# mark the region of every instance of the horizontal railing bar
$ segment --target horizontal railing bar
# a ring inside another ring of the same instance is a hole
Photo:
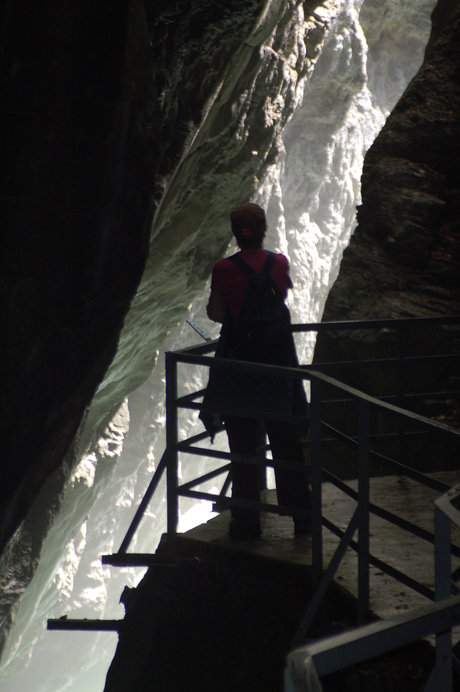
[[[434,534],[370,502],[369,507],[369,511],[377,516],[393,524],[434,545]],[[358,503],[359,497],[359,493],[349,486],[343,481],[331,473],[322,468],[322,478],[331,483]],[[451,543],[451,554],[460,558],[460,548]]]
[[[181,492],[180,486],[177,493],[181,496],[204,500],[213,502],[214,506],[220,511],[234,507],[253,509],[258,509],[259,511],[277,514],[281,516],[291,516],[295,513],[296,517],[303,518],[311,518],[311,512],[308,510],[301,510],[291,507],[284,506],[234,498],[223,497],[220,495],[198,491],[188,490]]]
[[[404,394],[402,398],[410,401],[438,399],[449,399],[454,398],[460,396],[460,390],[453,390],[451,391],[445,391],[420,393],[416,393]],[[393,395],[390,397],[382,397],[381,396],[382,400],[399,399],[401,398],[397,395]]]
[[[358,438],[354,438],[349,436],[335,428],[329,424],[321,420],[321,426],[330,432],[336,440],[342,442],[347,446],[353,449],[357,449],[358,445]]]
[[[369,563],[384,572],[398,581],[408,587],[432,601],[435,601],[435,592],[431,589],[386,563],[373,555],[369,554]]]
[[[403,475],[434,490],[441,492],[447,492],[451,486],[424,474],[396,461],[371,450],[370,453],[372,457],[382,465],[397,471],[399,475]],[[206,456],[216,459],[228,459],[236,461],[242,461],[241,455],[198,447],[193,447],[187,444],[188,440],[177,444],[179,451],[197,456]],[[307,468],[295,462],[283,462],[279,460],[257,457],[251,457],[247,454],[244,458],[244,463],[254,464],[258,466],[268,466],[274,468],[282,468],[299,471]],[[356,447],[358,442],[348,437],[339,431],[336,431],[340,437],[344,441],[350,446]],[[325,479],[326,478],[336,478],[326,471],[323,471]],[[335,429],[323,423],[324,426],[333,430]],[[207,437],[207,433],[202,433],[203,437]]]
[[[451,489],[451,486],[443,482],[433,478],[401,463],[372,450],[370,450],[370,456],[381,465],[396,471],[398,475],[404,475],[421,484],[443,493]],[[353,447],[357,446],[357,442],[341,433],[339,433],[341,437],[345,438],[347,440],[346,444]],[[334,430],[334,428],[323,423],[324,426]]]
[[[176,402],[179,408],[185,409],[188,410],[196,410],[201,411],[202,407],[202,403],[201,402],[199,403],[191,401],[187,402],[181,402],[181,400],[177,400]]]
[[[207,473],[200,477],[194,479],[190,481],[179,486],[183,490],[190,489],[196,486],[206,482],[230,470],[232,464],[226,464],[226,465]]]
[[[199,403],[190,401],[190,402],[181,403],[177,402],[179,407],[183,409],[190,410],[194,410],[201,411],[201,410],[203,406],[202,402]]]
[[[206,391],[206,388],[202,388],[204,389],[198,390],[187,395],[185,395],[176,399],[176,402],[181,405],[190,401],[194,401],[195,399],[204,395]]]
[[[441,492],[445,492],[449,490],[451,486],[438,480],[434,479],[399,462],[389,458],[371,449],[369,454],[379,464],[396,471],[398,475],[403,475],[431,488]],[[349,437],[327,424],[323,422],[322,425],[332,431],[337,440],[342,442],[351,448],[356,449],[358,445],[357,439]]]
[[[161,565],[171,565],[171,556],[166,553],[149,553],[145,554],[141,553],[113,553],[115,554],[102,555],[102,564],[117,567],[137,567]]]
[[[325,399],[321,401],[322,406],[326,406],[334,404],[338,404],[343,405],[348,404],[348,405],[356,401],[352,398],[347,398],[345,399]]]
[[[47,630],[64,630],[99,631],[113,631],[118,632],[124,626],[124,619],[109,620],[87,619],[79,619],[62,618],[58,619],[47,619]]]
[[[372,366],[377,367],[388,367],[392,366],[396,367],[400,362],[398,358],[394,357],[392,358],[365,360],[339,361],[315,362],[311,364],[303,364],[298,367],[304,370],[321,370],[322,368],[326,369],[348,369],[370,367]]]
[[[397,367],[401,363],[400,359],[396,357],[391,358],[343,361],[339,361],[315,362],[311,364],[303,364],[299,367],[306,370],[313,369],[334,369],[336,370],[345,369],[377,367]],[[405,356],[404,361],[405,365],[409,365],[413,364],[420,365],[428,362],[443,360],[454,360],[459,359],[460,354],[437,354],[425,356]]]
[[[391,328],[396,330],[401,326],[405,326],[410,325],[417,326],[421,324],[425,325],[446,324],[453,324],[460,323],[460,318],[457,314],[456,315],[426,318],[410,318],[388,319],[366,320],[335,321],[316,323],[298,323],[290,325],[293,333],[297,333],[307,331],[336,331],[359,330],[383,328]]]
[[[322,421],[322,426],[332,432],[333,437],[329,438],[322,438],[322,442],[338,441],[353,449],[357,449],[358,445],[358,437],[347,435],[343,433],[326,422]],[[379,441],[383,439],[392,439],[400,437],[398,433],[383,433],[378,434],[370,434],[370,441]],[[408,436],[412,436],[424,434],[424,435],[429,434],[429,431],[409,431],[404,434]],[[370,449],[370,454],[375,457],[381,456],[380,454]],[[387,457],[381,457],[385,459]]]
[[[306,465],[296,462],[268,458],[244,454],[211,450],[204,448],[192,447],[182,442],[177,445],[178,452],[189,453],[198,456],[207,456],[218,459],[228,459],[239,462],[246,463],[258,466],[266,466],[279,469],[290,470],[305,474],[309,472]]]
[[[225,460],[235,460],[234,457],[237,457],[236,453],[226,452],[218,450],[214,450],[203,448],[191,446],[187,445],[185,441],[177,444],[178,451],[191,454],[197,456],[206,456],[210,458]]]
[[[249,417],[261,420],[271,420],[279,422],[287,422],[297,424],[305,424],[306,419],[301,416],[297,416],[252,410],[247,411],[248,415],[244,416],[245,410],[240,408],[222,408],[221,415],[237,415],[240,417]],[[398,407],[390,405],[392,410],[388,411],[392,414],[396,413],[398,417],[406,417],[428,428],[432,428],[431,433],[452,436],[460,435],[460,431],[443,424],[438,424],[437,422],[406,410],[393,411]],[[322,426],[332,430],[336,430],[335,438],[349,445],[355,438],[347,436],[323,421]],[[191,410],[202,410],[202,403],[190,403],[180,407]],[[370,438],[378,439],[382,437],[391,436],[391,434],[382,435],[376,434]],[[406,435],[422,434],[423,431],[408,431]],[[221,427],[218,431],[219,432],[225,428]]]
[[[460,396],[460,391],[458,390],[446,391],[418,393],[406,393],[402,395],[388,395],[375,397],[380,401],[389,402],[396,400],[399,401],[402,399],[410,401],[437,399],[448,399]],[[355,399],[347,398],[345,399],[326,399],[322,400],[322,406],[326,406],[338,404],[343,405],[352,403]]]
[[[459,622],[460,595],[458,596],[406,612],[386,619],[373,622],[358,628],[325,638],[294,651],[288,657],[288,668],[293,674],[289,677],[301,681],[305,679],[305,661],[310,658],[319,677],[338,671],[417,641],[431,634],[446,631]],[[307,685],[301,682],[298,687],[299,691],[307,689]]]
[[[350,394],[353,398],[369,402],[373,407],[399,418],[408,419],[438,431],[441,434],[456,438],[460,438],[460,431],[449,426],[427,418],[421,415],[394,405],[379,400],[372,396],[340,382],[321,372],[299,368],[277,366],[218,358],[209,358],[202,356],[181,355],[179,360],[178,352],[174,352],[175,359],[182,362],[212,366],[221,369],[226,369],[244,372],[254,372],[269,375],[284,375],[293,379],[302,379],[310,380],[315,378],[338,389]],[[302,422],[302,417],[289,416],[258,411],[251,412],[251,418],[256,418],[285,421]],[[228,415],[241,415],[242,411],[240,408],[230,408],[221,412]]]
[[[373,407],[396,417],[401,418],[408,419],[434,429],[443,434],[456,438],[460,438],[460,431],[449,426],[427,418],[421,415],[394,405],[379,400],[374,397],[342,383],[322,373],[310,371],[310,378],[316,378],[330,385],[347,392],[357,399],[369,402]]]
[[[344,443],[347,446],[356,450],[358,446],[358,437],[347,435],[343,433],[326,422],[322,421],[322,426],[332,432],[333,437],[329,438],[323,438],[322,436],[321,442],[325,442],[336,441]],[[370,434],[370,441],[379,441],[383,439],[393,439],[399,437],[398,433],[381,433],[377,434]],[[430,431],[413,431],[405,433],[409,436],[428,434]],[[380,454],[370,449],[370,454],[375,457],[380,457]]]
[[[460,354],[458,353],[442,353],[444,354],[421,355],[409,356],[405,356],[404,360],[406,364],[422,364],[427,362],[436,361],[444,361],[455,360],[459,358]]]
[[[187,443],[191,445],[201,441],[210,437],[208,432],[204,432],[195,435],[189,438],[183,440],[178,444]],[[220,426],[216,431],[215,435],[216,434],[225,430],[225,426]]]
[[[368,558],[369,564],[373,565],[398,581],[431,600],[434,600],[435,594],[432,590],[379,559],[369,553]],[[345,533],[324,516],[323,515],[323,525],[338,537],[341,538]],[[358,553],[358,544],[352,540],[348,546]]]
[[[306,417],[297,415],[281,414],[264,411],[253,409],[246,409],[239,407],[223,407],[222,405],[220,412],[222,416],[237,416],[241,418],[249,418],[266,421],[265,420],[303,425],[305,425],[308,420]],[[188,404],[182,408],[188,409],[202,410],[201,404]],[[218,433],[224,428],[219,428]]]
[[[396,431],[395,433],[385,433],[371,434],[370,437],[371,442],[374,441],[385,441],[393,439],[399,439],[399,435]],[[418,430],[416,431],[405,431],[404,436],[410,438],[430,435],[430,430]],[[342,442],[335,437],[324,437],[320,438],[322,443],[337,442]],[[359,437],[351,435],[353,436],[348,436],[349,439],[353,441],[357,441]],[[378,454],[378,453],[371,450],[371,454]]]
[[[393,460],[378,453],[371,451],[371,455],[378,463],[396,471],[398,475],[403,475],[430,488],[440,492],[445,492],[449,490],[451,486],[439,480],[433,478],[397,461]]]
[[[209,438],[209,433],[203,432],[189,438],[186,438],[179,443],[181,445],[185,444],[190,445]],[[398,438],[400,434],[396,433],[375,433],[370,436],[371,441],[394,439]],[[405,437],[425,436],[431,432],[428,430],[417,430],[415,431],[405,431]],[[322,443],[346,441],[339,439],[338,435],[344,435],[344,434],[337,430],[338,436],[332,437],[322,437],[321,441]],[[271,448],[269,444],[265,444],[258,448],[260,450],[268,450]],[[348,440],[357,443],[357,436],[346,436]],[[225,430],[225,426],[222,426],[217,429],[216,434]],[[322,421],[322,425],[326,427],[330,425]],[[306,444],[310,444],[310,440],[307,440]],[[202,447],[199,451],[203,451]],[[375,451],[374,454],[378,454]]]
[[[309,419],[304,416],[286,414],[282,413],[276,413],[252,409],[245,409],[241,407],[226,407],[222,406],[219,413],[224,416],[237,416],[241,418],[251,418],[266,421],[283,422],[292,424],[305,425]],[[201,403],[189,403],[180,407],[189,410],[203,410],[203,407]],[[215,434],[225,429],[225,427],[223,426],[217,429]],[[205,436],[209,437],[208,432]]]
[[[185,354],[179,351],[170,352],[176,362],[195,365],[211,366],[217,370],[226,369],[232,371],[251,372],[269,375],[274,375],[282,377],[287,376],[293,379],[310,379],[310,373],[305,371],[301,368],[297,368],[284,366],[265,364],[253,362],[206,356]]]
[[[212,341],[204,343],[201,343],[181,349],[174,351],[174,353],[186,354],[191,353],[205,353],[212,352],[217,347],[218,339]]]

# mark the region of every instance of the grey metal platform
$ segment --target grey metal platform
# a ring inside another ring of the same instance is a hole
[[[248,552],[279,560],[311,565],[311,536],[294,536],[292,519],[271,514],[262,514],[262,535],[259,539],[241,540],[231,540],[228,535],[230,513],[226,511],[207,522],[183,534],[184,538],[215,544],[229,550]],[[433,546],[420,539],[377,517],[371,515],[371,552],[434,589]],[[433,532],[434,510],[434,499],[440,494],[403,477],[388,476],[371,479],[371,501],[415,523],[428,530]],[[371,610],[380,617],[386,617],[427,604],[426,598],[371,566],[370,597]],[[323,513],[341,528],[345,529],[356,506],[355,502],[329,483],[324,483],[323,488]],[[349,548],[338,569],[336,580],[354,596],[358,596],[357,569],[357,554]],[[324,562],[326,567],[338,544],[338,539],[327,530],[323,528]],[[430,475],[452,485],[460,483],[460,471],[454,472],[442,472]],[[263,492],[263,502],[276,502],[276,492],[272,490]],[[460,546],[460,536],[453,531],[453,541]],[[460,565],[460,560],[452,557],[453,567]],[[350,487],[357,488],[357,481],[349,481]]]

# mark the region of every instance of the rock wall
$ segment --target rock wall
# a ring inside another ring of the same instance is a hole
[[[258,55],[258,46],[285,8],[281,3],[267,3],[264,14],[262,4],[250,0],[222,10],[212,1],[193,7],[184,2],[172,9],[153,3],[118,1],[107,10],[101,2],[72,5],[48,4],[45,9],[8,2],[4,10],[3,59],[3,108],[2,147],[8,164],[3,170],[4,217],[2,291],[2,319],[4,342],[2,353],[0,547],[8,541],[27,512],[44,481],[61,464],[95,392],[117,350],[120,331],[148,259],[153,211],[188,142],[196,133],[205,105],[213,100],[233,55],[244,38],[256,33],[245,50],[240,72],[246,68],[250,87],[259,70],[248,71],[246,62]],[[137,329],[146,337],[144,343],[122,343],[118,350],[124,365],[106,382],[103,402],[92,409],[91,421],[85,425],[81,447],[86,448],[97,425],[151,372],[158,344],[193,294],[194,285],[173,308],[164,292],[164,276],[149,290],[154,302],[163,299],[167,305],[156,313],[165,314],[153,343],[140,319]],[[167,257],[177,261],[177,249],[190,227],[180,233],[177,222],[161,247],[151,249],[152,262],[158,266]],[[201,260],[205,266],[197,273],[190,250],[187,277],[198,283],[208,273],[214,256]],[[220,236],[211,249],[216,256],[228,239]],[[133,378],[140,352],[147,365]],[[148,309],[152,320],[156,318],[150,302]],[[124,383],[113,389],[113,380]]]
[[[10,164],[2,185],[7,233],[3,236],[2,317],[7,346],[3,348],[1,507],[2,543],[16,531],[2,555],[4,644],[8,637],[19,599],[35,572],[41,593],[28,596],[11,645],[13,681],[37,635],[24,632],[37,607],[45,609],[49,598],[38,599],[57,572],[69,536],[77,553],[86,517],[111,477],[129,422],[123,399],[151,373],[163,338],[180,319],[229,241],[228,208],[252,195],[282,149],[279,138],[302,96],[305,82],[312,74],[332,23],[343,3],[333,0],[296,2],[289,0],[231,2],[223,6],[215,0],[197,3],[117,2],[108,9],[97,3],[38,6],[31,2],[19,6],[10,0],[2,11],[5,30],[0,38],[3,58],[4,122],[0,136]],[[373,26],[372,15],[380,3],[370,2],[366,32]],[[353,94],[360,89],[365,73],[357,68]],[[50,551],[37,573],[45,536]],[[340,56],[340,34],[328,50]],[[101,511],[101,526],[115,517]],[[59,557],[53,548],[57,543],[64,550]],[[356,39],[350,24],[349,43]],[[76,467],[84,454],[83,468]],[[321,69],[316,84],[321,88]]]
[[[0,516],[1,580],[6,597],[2,612],[6,640],[21,595],[37,568],[46,534],[70,538],[82,526],[100,491],[75,495],[74,470],[82,456],[101,458],[98,449],[110,439],[109,422],[125,397],[151,374],[160,345],[208,278],[214,260],[222,254],[230,238],[227,209],[251,196],[262,174],[277,154],[277,141],[300,96],[299,85],[315,64],[330,22],[341,3],[337,0],[297,2],[282,0],[232,2],[166,3],[119,0],[108,9],[102,3],[19,5],[12,0],[3,8],[3,109],[2,145],[8,160],[2,183],[6,224],[3,237],[2,322],[4,328],[0,486]],[[114,464],[98,465],[96,490],[108,482]]]
[[[47,12],[19,10],[12,0],[5,10],[4,60],[5,122],[2,130],[10,166],[4,182],[6,226],[3,257],[6,267],[2,282],[5,334],[11,335],[3,358],[2,449],[2,515],[0,519],[0,546],[5,544],[24,517],[44,480],[61,464],[90,402],[89,418],[81,429],[79,448],[86,449],[95,430],[116,405],[151,374],[158,347],[208,277],[213,263],[231,239],[227,221],[228,208],[251,195],[268,163],[276,154],[276,141],[298,98],[297,87],[318,56],[328,22],[340,3],[327,0],[318,14],[316,2],[254,1],[231,3],[224,8],[213,0],[195,6],[185,1],[174,6],[121,0],[109,11],[93,4],[62,8],[47,6]],[[129,306],[128,320],[118,342]],[[143,283],[132,300],[142,274]],[[153,230],[149,227],[156,208]],[[109,373],[102,379],[115,354]]]
[[[358,319],[441,316],[460,314],[459,236],[460,172],[457,164],[460,151],[460,12],[458,6],[452,17],[453,3],[442,3],[446,13],[437,12],[438,19],[424,64],[403,95],[365,157],[362,179],[362,204],[358,209],[358,225],[343,256],[338,279],[331,289],[322,321]],[[315,361],[353,358],[358,348],[361,356],[385,355],[393,345],[391,338],[377,343],[375,336],[355,335],[351,338],[343,333],[336,337],[321,335],[317,342]],[[456,337],[444,331],[433,338],[432,351],[442,342],[443,349],[457,348]],[[430,351],[429,334],[416,334],[412,346],[425,342],[426,351]],[[364,384],[359,378],[353,383],[378,393],[378,382]]]
[[[2,107],[1,146],[4,158],[2,170],[2,266],[1,293],[2,347],[0,507],[0,548],[5,545],[31,506],[43,482],[61,464],[96,389],[116,351],[119,332],[145,265],[152,214],[152,184],[155,174],[157,145],[145,126],[143,110],[149,83],[144,72],[149,51],[148,36],[139,6],[121,0],[108,6],[102,3],[6,3],[2,11]]]

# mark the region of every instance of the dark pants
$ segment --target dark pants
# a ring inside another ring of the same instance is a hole
[[[300,436],[296,433],[295,426],[271,421],[265,421],[265,426],[271,445],[273,459],[296,462],[305,466],[305,455]],[[307,475],[294,471],[275,469],[275,473],[278,501],[280,505],[302,510],[310,510],[310,489]],[[231,452],[243,454],[256,455],[259,439],[258,433],[259,429],[258,420],[226,416],[225,423]],[[259,466],[238,462],[232,462],[232,469],[233,487],[232,494],[233,498],[260,501]],[[232,514],[233,518],[257,518],[259,514],[257,510],[238,508],[232,508]]]

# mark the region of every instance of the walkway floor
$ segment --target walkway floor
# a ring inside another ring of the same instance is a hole
[[[230,550],[245,551],[291,562],[311,564],[311,536],[294,536],[292,519],[271,514],[262,514],[262,536],[255,540],[230,540],[228,536],[229,512],[225,512],[207,523],[187,532],[186,536],[192,539],[217,544]],[[371,553],[434,589],[434,553],[433,546],[381,519],[371,516]],[[434,500],[439,494],[407,478],[395,476],[371,479],[371,502],[405,518],[433,532]],[[371,567],[370,587],[371,591],[371,610],[382,618],[426,604],[426,599],[382,572]],[[323,487],[323,514],[344,531],[356,506],[354,501],[327,482]],[[336,575],[336,581],[357,597],[357,556],[353,550],[348,550]],[[329,563],[339,540],[327,530],[323,528],[324,554],[324,567]],[[460,472],[440,472],[433,476],[451,485],[460,483]],[[276,491],[266,491],[264,502],[276,502]],[[453,542],[460,546],[460,532],[453,532]],[[459,566],[460,560],[453,558],[453,569]],[[350,486],[357,489],[357,481],[350,481]]]

